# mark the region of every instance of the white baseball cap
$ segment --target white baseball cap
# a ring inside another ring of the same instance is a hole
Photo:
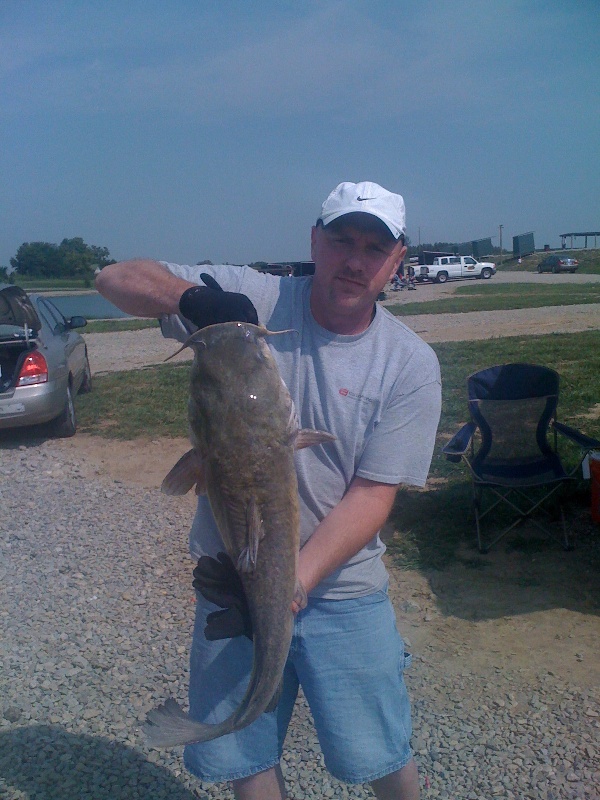
[[[341,183],[332,191],[323,204],[319,218],[325,226],[337,218],[350,213],[366,213],[379,218],[388,228],[396,240],[405,232],[406,224],[404,200],[402,196],[392,193],[375,183],[369,181],[357,183],[345,182]]]

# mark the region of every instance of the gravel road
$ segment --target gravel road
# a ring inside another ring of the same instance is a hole
[[[137,728],[149,709],[171,695],[186,702],[187,654],[191,634],[193,603],[185,533],[189,524],[189,508],[160,493],[109,479],[56,441],[13,444],[3,440],[0,452],[0,658],[2,662],[0,704],[0,797],[4,800],[184,800],[233,797],[223,785],[203,785],[187,776],[179,751],[148,750]],[[544,800],[600,797],[599,691],[565,682],[534,662],[528,670],[506,667],[452,669],[431,651],[412,648],[416,659],[406,678],[414,703],[414,747],[420,768],[423,799],[486,800],[493,797]],[[346,787],[326,773],[307,707],[299,702],[285,747],[284,765],[291,799],[372,798],[367,786]],[[392,589],[401,629],[407,630],[422,600]],[[23,490],[35,475],[35,493]]]

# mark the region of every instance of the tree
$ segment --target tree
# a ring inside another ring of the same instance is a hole
[[[99,268],[115,262],[110,256],[109,249],[92,245],[87,245],[81,237],[76,237],[71,239],[63,239],[60,245],[44,242],[23,243],[19,248],[15,257],[10,259],[11,266],[22,276],[51,278],[62,277],[77,277],[85,279],[91,277],[95,268]]]

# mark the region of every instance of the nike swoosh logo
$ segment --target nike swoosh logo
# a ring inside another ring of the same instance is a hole
[[[376,198],[363,197],[359,196],[355,199],[357,199],[357,201],[366,201],[375,199]]]

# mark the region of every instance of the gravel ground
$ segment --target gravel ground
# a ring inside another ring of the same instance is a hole
[[[147,800],[233,797],[223,785],[203,785],[186,775],[178,749],[170,751],[147,750],[137,727],[147,710],[170,695],[185,703],[193,602],[186,542],[190,508],[157,492],[112,480],[54,441],[14,444],[3,440],[0,449],[0,654],[3,665],[0,675],[0,796],[5,800]],[[545,800],[600,797],[599,691],[567,684],[542,669],[533,676],[509,669],[451,671],[435,654],[414,652],[415,662],[406,677],[414,703],[414,746],[420,768],[423,797],[483,800],[494,797]],[[291,798],[371,798],[368,787],[347,787],[327,776],[306,705],[299,702],[289,735],[284,763]],[[412,610],[398,601],[399,623]],[[35,479],[36,493],[23,492],[28,480]]]

